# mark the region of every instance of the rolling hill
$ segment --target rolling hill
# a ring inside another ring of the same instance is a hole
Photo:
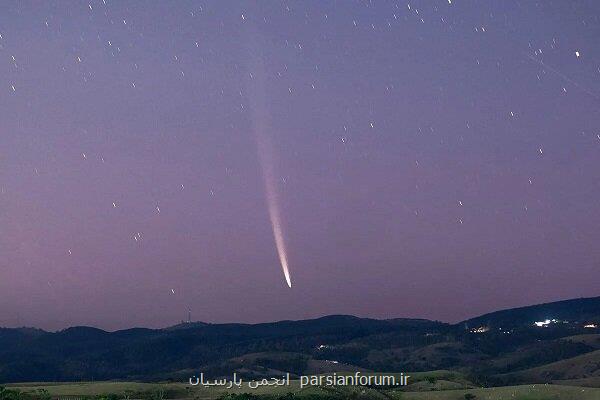
[[[400,319],[380,320],[337,315],[302,321],[286,321],[258,324],[217,324],[199,323],[181,324],[163,329],[137,328],[111,332],[89,327],[72,327],[55,333],[29,328],[0,329],[0,382],[107,380],[182,381],[201,371],[212,377],[229,376],[234,372],[247,377],[265,377],[287,372],[293,375],[339,371],[412,371],[449,370],[459,372],[480,385],[499,385],[561,381],[585,381],[587,386],[595,386],[600,374],[600,329],[583,326],[600,323],[600,297],[564,301],[495,312],[453,325],[420,319]],[[555,319],[550,323],[537,326],[533,322]]]
[[[591,298],[581,298],[529,306],[493,312],[461,322],[469,327],[487,326],[491,328],[499,328],[510,329],[530,325],[537,321],[554,320],[573,324],[600,323],[600,297],[595,297]]]

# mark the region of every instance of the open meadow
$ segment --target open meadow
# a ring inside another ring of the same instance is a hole
[[[249,388],[247,382],[240,388],[192,387],[186,383],[97,382],[57,383],[31,383],[6,385],[4,391],[26,393],[30,394],[20,397],[1,396],[0,400],[15,400],[20,398],[43,399],[72,400],[85,399],[112,400],[125,399],[130,400],[139,399],[146,400],[191,399],[205,400],[214,399],[242,400],[251,399],[304,399],[308,400],[329,399],[354,399],[443,400],[600,400],[600,388],[542,384],[484,388],[478,388],[466,384],[458,374],[453,380],[440,379],[433,382],[430,375],[423,374],[424,379],[420,380],[405,388],[373,388],[357,386],[318,387],[320,386],[300,388],[299,380],[291,380],[289,386]]]

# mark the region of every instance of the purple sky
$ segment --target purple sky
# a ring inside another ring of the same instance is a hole
[[[341,313],[375,317],[419,317],[452,321],[502,308],[575,297],[600,295],[600,3],[594,0],[575,2],[444,1],[174,2],[92,1],[78,2],[3,2],[0,22],[0,326],[34,326],[53,330],[72,325],[92,325],[108,329],[142,326],[163,327],[185,319],[190,306],[194,320],[253,322],[304,318]],[[268,168],[272,170],[293,285],[290,290],[284,280],[273,237],[256,139],[259,134],[269,138]]]

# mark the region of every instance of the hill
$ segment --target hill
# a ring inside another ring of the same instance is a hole
[[[600,297],[592,298],[581,298],[529,306],[497,311],[461,322],[471,328],[475,327],[486,326],[493,329],[500,328],[507,329],[532,325],[536,322],[553,321],[556,323],[584,324],[593,323],[600,324]]]
[[[208,377],[224,377],[236,372],[241,376],[253,379],[289,372],[293,376],[340,371],[374,371],[387,372],[449,370],[466,375],[475,385],[497,385],[556,382],[580,382],[588,386],[600,386],[599,369],[600,329],[585,326],[600,322],[600,297],[564,301],[495,312],[452,325],[420,319],[400,319],[380,320],[343,315],[333,315],[315,319],[254,324],[226,324],[186,323],[163,329],[137,328],[111,332],[89,327],[75,327],[56,332],[46,332],[34,329],[0,329],[0,382],[114,380],[163,381],[182,381],[202,371]],[[428,384],[431,388],[450,387],[455,384],[441,382]],[[537,326],[534,321],[552,321]]]
[[[321,365],[325,363],[327,352],[365,337],[377,337],[383,335],[399,335],[417,340],[428,332],[449,329],[448,325],[437,322],[408,319],[382,320],[366,319],[349,316],[329,316],[318,319],[257,324],[214,324],[194,323],[163,329],[134,329],[112,332],[86,327],[75,327],[56,332],[37,331],[33,333],[17,329],[4,329],[0,331],[0,382],[39,381],[67,381],[101,379],[135,379],[154,380],[168,378],[177,379],[190,376],[189,372],[202,369],[208,374],[218,376],[233,373],[232,367],[238,368],[253,376],[275,369],[302,372],[298,367],[299,360],[286,358],[278,361],[263,357],[252,365],[239,365],[236,359],[244,355],[254,353],[279,353],[286,352],[303,354],[305,365]],[[355,360],[360,361],[369,346],[349,346],[357,351],[343,351],[349,365]],[[270,368],[275,363],[279,368]]]

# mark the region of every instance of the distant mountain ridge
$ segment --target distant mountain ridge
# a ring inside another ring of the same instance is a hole
[[[98,332],[113,333],[131,331],[153,331],[187,329],[196,328],[233,326],[238,327],[266,327],[278,325],[302,326],[304,324],[317,324],[321,321],[328,325],[337,321],[368,321],[379,323],[392,324],[396,321],[403,325],[412,321],[416,324],[423,323],[440,323],[446,325],[465,326],[472,327],[486,325],[493,327],[503,327],[510,328],[548,319],[554,319],[575,322],[590,322],[600,320],[600,296],[596,297],[582,298],[564,300],[501,310],[488,313],[453,324],[448,324],[438,321],[416,318],[398,318],[382,319],[357,317],[352,315],[335,314],[304,320],[283,320],[271,322],[253,323],[211,323],[199,321],[183,322],[163,328],[130,328],[114,331],[106,331],[99,328],[84,326],[76,326],[63,329],[53,333],[67,332],[72,330],[87,329]],[[3,330],[8,330],[16,332],[29,332],[37,334],[52,333],[38,328],[27,327],[13,328],[0,328],[0,338]]]

